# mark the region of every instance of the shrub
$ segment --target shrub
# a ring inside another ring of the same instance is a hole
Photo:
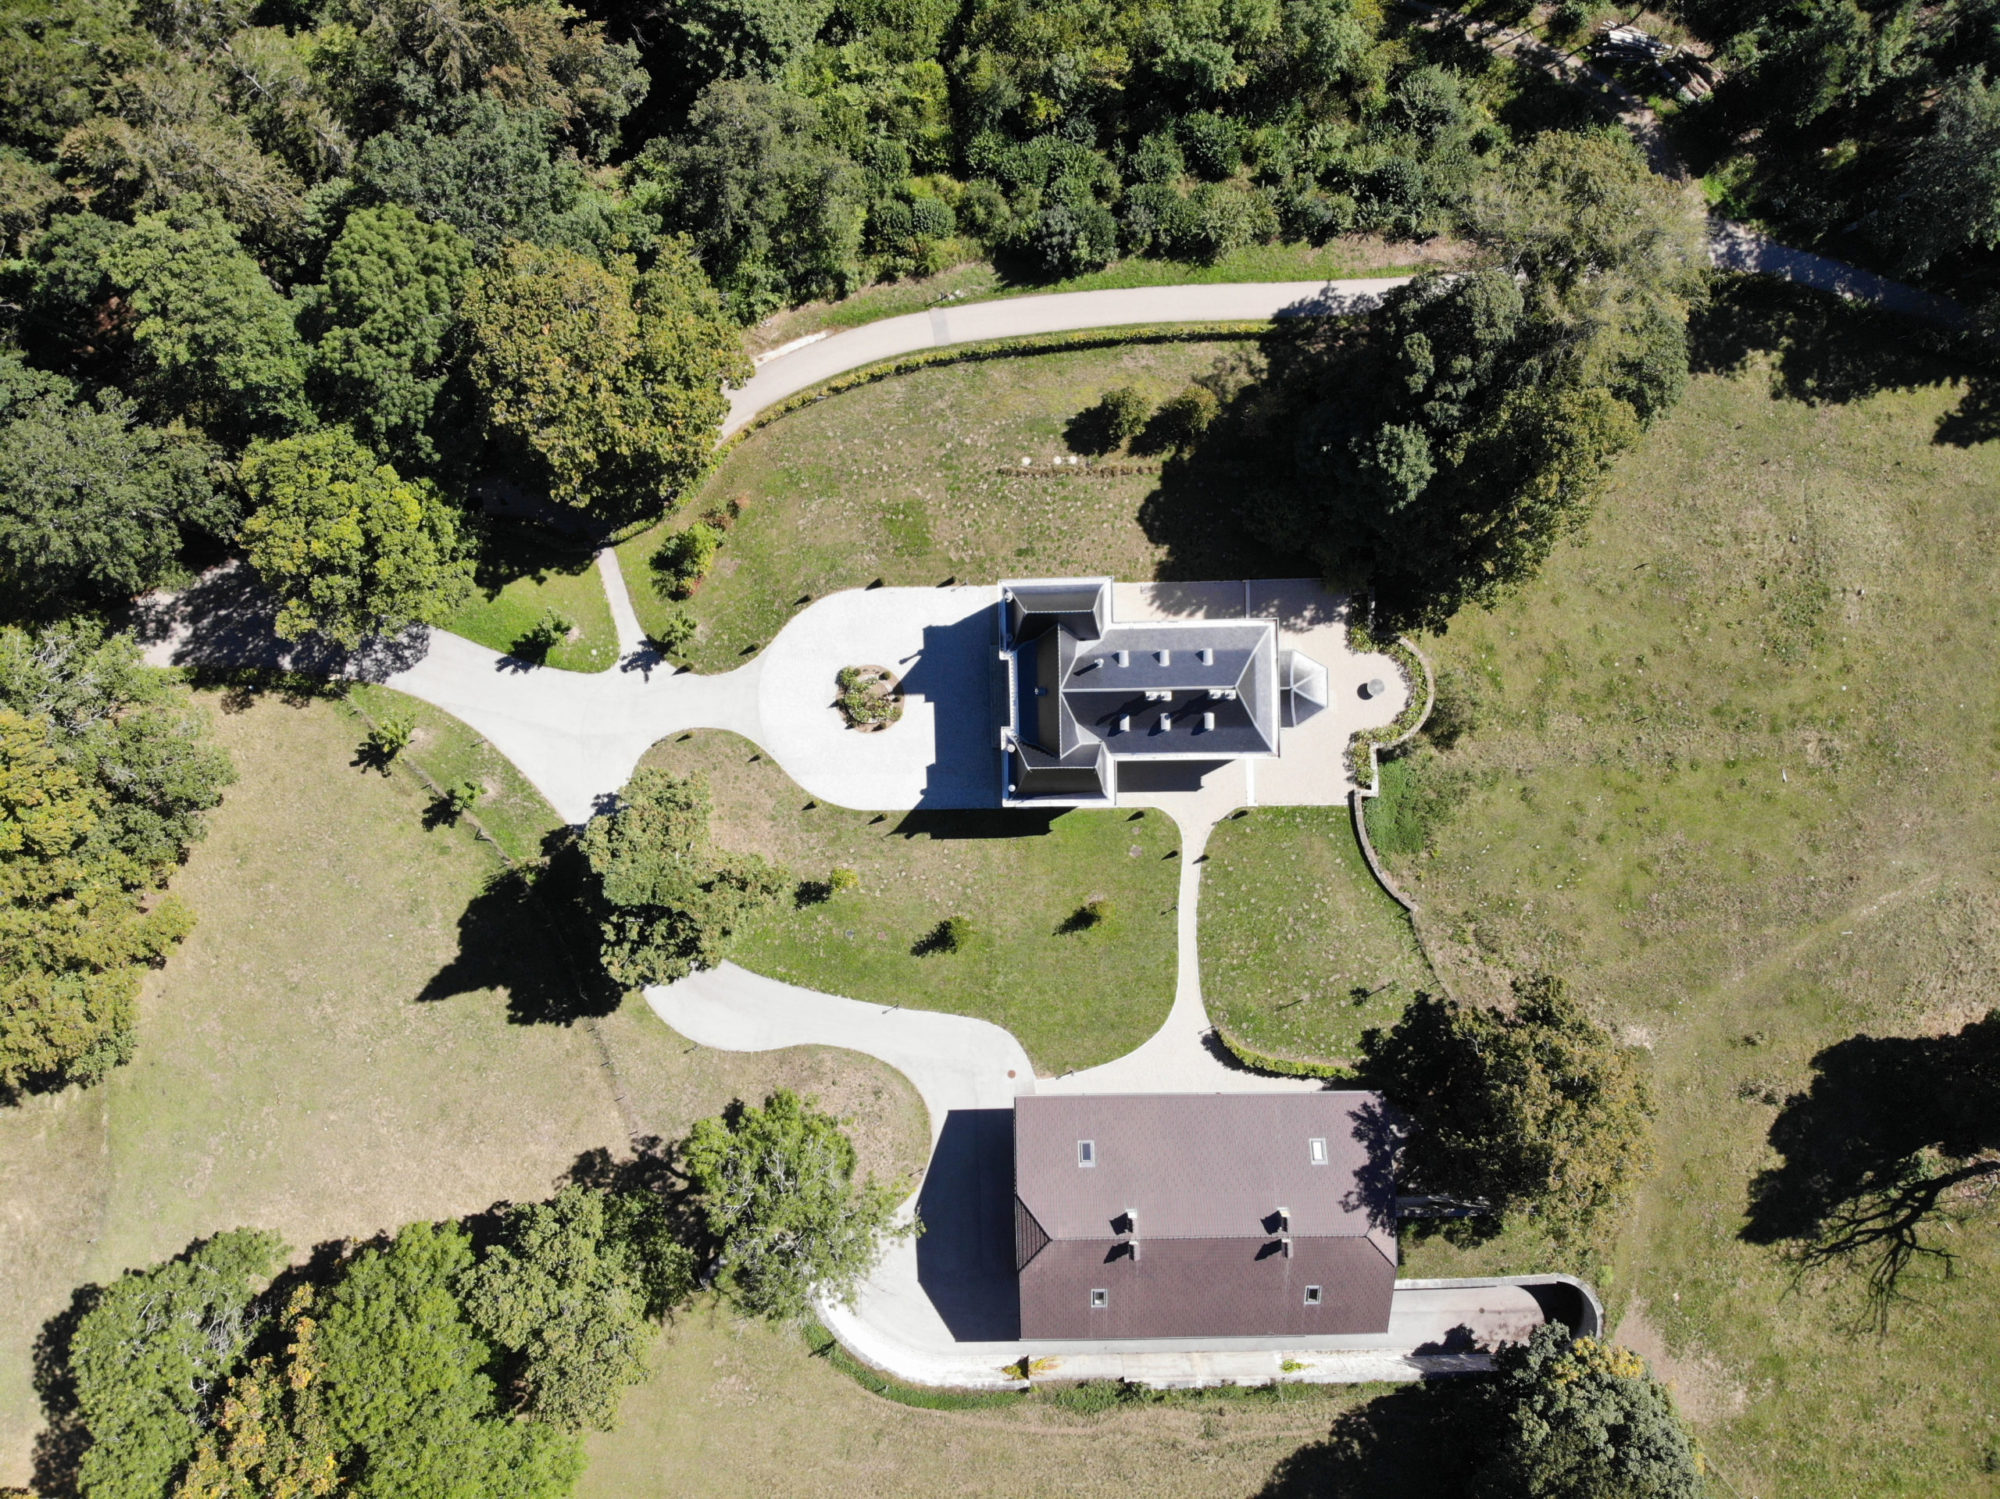
[[[1106,391],[1099,403],[1105,433],[1115,444],[1127,442],[1143,431],[1152,414],[1152,404],[1135,388],[1128,385]]]
[[[1191,384],[1161,407],[1154,417],[1148,434],[1153,445],[1162,448],[1184,448],[1192,445],[1211,425],[1219,411],[1219,403],[1213,392],[1202,386]]]
[[[454,818],[471,810],[485,794],[485,787],[479,780],[467,778],[451,784],[443,793],[444,801],[450,815]]]
[[[1179,122],[1178,135],[1189,169],[1212,182],[1227,177],[1235,172],[1241,161],[1242,142],[1240,128],[1235,120],[1213,112],[1201,111],[1184,116]]]
[[[367,732],[364,743],[364,756],[384,765],[393,760],[411,741],[416,726],[414,718],[406,714],[390,714],[374,724]]]
[[[859,887],[860,879],[859,874],[855,869],[845,866],[837,866],[830,871],[826,884],[831,893],[839,893]]]
[[[649,643],[663,656],[678,656],[692,641],[696,632],[696,623],[685,610],[675,609],[665,616],[659,627],[648,636]]]
[[[675,601],[687,599],[712,565],[722,539],[721,530],[704,522],[695,522],[684,529],[668,534],[650,560],[654,588],[661,597]]]
[[[836,677],[839,694],[837,702],[850,727],[858,728],[891,723],[902,717],[902,704],[894,679],[885,668],[870,666],[841,668]]]
[[[514,642],[514,653],[524,659],[536,661],[544,660],[554,647],[566,641],[575,628],[575,621],[553,605],[545,608],[536,622]]]
[[[965,950],[971,943],[976,933],[974,925],[967,917],[953,916],[942,921],[915,944],[912,950],[915,955],[922,956],[933,954],[954,954]]]

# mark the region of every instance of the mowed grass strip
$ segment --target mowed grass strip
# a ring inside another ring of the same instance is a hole
[[[894,586],[993,581],[1006,576],[1110,575],[1123,579],[1268,576],[1279,563],[1247,539],[1230,512],[1230,495],[1182,486],[1163,490],[1159,458],[1106,460],[1144,471],[1110,476],[1052,472],[1049,459],[1069,452],[1065,426],[1109,388],[1131,384],[1159,403],[1222,361],[1253,355],[1252,341],[1143,345],[994,359],[917,371],[838,395],[787,416],[730,451],[714,475],[665,522],[622,543],[618,552],[642,627],[656,632],[673,608],[686,607],[699,627],[686,659],[699,671],[727,670],[763,647],[799,607],[828,593],[880,581]],[[709,575],[684,607],[663,602],[654,592],[650,559],[668,532],[708,513],[726,513],[732,502],[739,510]],[[1232,487],[1265,479],[1237,474]],[[1041,468],[1023,474],[1024,456]]]
[[[77,1288],[180,1252],[195,1238],[246,1224],[276,1229],[302,1258],[315,1245],[548,1194],[586,1154],[630,1155],[634,1137],[671,1141],[737,1096],[756,1101],[780,1084],[814,1095],[851,1122],[865,1172],[907,1181],[928,1155],[927,1111],[904,1077],[870,1058],[816,1047],[744,1056],[692,1047],[637,1001],[585,1025],[517,1024],[574,983],[565,957],[529,908],[505,922],[480,918],[482,898],[501,861],[466,825],[425,827],[428,794],[403,766],[386,777],[352,764],[361,725],[337,703],[261,698],[217,716],[218,729],[241,774],[172,886],[197,912],[198,928],[145,988],[135,1060],[95,1090],[72,1089],[0,1110],[0,1313],[0,1484],[26,1484],[40,1408],[31,1383],[34,1338]],[[209,705],[244,699],[202,694]]]
[[[1210,835],[1200,900],[1202,991],[1211,1017],[1234,1037],[1263,1053],[1289,1059],[1353,1066],[1363,1029],[1393,1024],[1416,991],[1435,986],[1406,914],[1381,889],[1365,866],[1346,807],[1257,807],[1223,820]]]
[[[1786,1245],[1747,1242],[1754,1177],[1784,1159],[1769,1135],[1823,1049],[1852,1038],[1953,1033],[1994,1003],[2000,953],[2000,680],[1992,660],[2000,616],[2000,452],[1964,372],[1898,345],[1867,319],[1748,288],[1729,293],[1707,325],[1701,372],[1680,407],[1625,457],[1580,545],[1559,549],[1536,584],[1490,613],[1467,613],[1427,649],[1494,684],[1492,720],[1438,762],[1471,788],[1422,853],[1391,857],[1461,991],[1503,1001],[1509,974],[1558,970],[1629,1040],[1650,1050],[1659,1104],[1659,1165],[1601,1278],[1623,1335],[1661,1363],[1733,1493],[1863,1496],[2000,1493],[1992,1397],[2000,1376],[2000,1220],[1989,1202],[1958,1200],[1925,1233],[1956,1261],[1918,1261],[1878,1337],[1864,1283],[1867,1258],[1802,1277]],[[1406,1244],[1406,1275],[1564,1268],[1525,1237],[1476,1255]],[[1871,1108],[1900,1102],[1854,1098],[1857,1121]]]
[[[705,779],[714,798],[716,843],[783,863],[794,881],[825,881],[837,866],[855,870],[859,885],[818,903],[799,904],[789,896],[751,921],[730,956],[749,969],[796,984],[858,999],[976,1016],[1008,1028],[1043,1074],[1106,1062],[1136,1047],[1162,1023],[1173,998],[1179,838],[1171,819],[1152,811],[869,813],[816,802],[749,742],[728,733],[701,730],[657,744],[642,763]],[[936,950],[932,935],[953,916],[970,921],[972,937],[959,951]],[[1109,918],[1086,930],[1071,929],[1080,906],[1105,901]]]
[[[557,669],[585,672],[609,670],[619,657],[616,629],[592,552],[567,551],[526,533],[505,531],[486,542],[473,594],[443,627],[503,654],[511,654],[551,607],[567,617],[574,627],[572,637],[553,645],[542,664]]]

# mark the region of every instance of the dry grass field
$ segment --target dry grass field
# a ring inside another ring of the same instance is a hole
[[[1732,1493],[1836,1496],[2000,1493],[2000,1439],[1991,1398],[2000,1377],[2000,1220],[1976,1194],[1947,1197],[1923,1235],[1957,1260],[1917,1260],[1878,1332],[1861,1253],[1805,1275],[1752,1183],[1789,1159],[1767,1137],[1799,1119],[1828,1150],[1862,1138],[1875,1107],[1906,1114],[1951,1080],[1901,1072],[1888,1100],[1854,1092],[1809,1115],[1796,1099],[1838,1058],[1902,1055],[1876,1038],[1950,1035],[2000,999],[2000,672],[2000,448],[1978,428],[1982,397],[1951,369],[1877,337],[1860,317],[1806,315],[1767,293],[1740,291],[1709,319],[1705,372],[1678,410],[1621,464],[1596,521],[1518,598],[1428,643],[1442,664],[1483,672],[1496,702],[1489,723],[1438,762],[1472,787],[1423,853],[1392,861],[1442,937],[1443,960],[1461,989],[1498,999],[1509,972],[1559,970],[1651,1058],[1659,1097],[1659,1165],[1601,1277],[1626,1336],[1673,1377]],[[1421,1274],[1520,1262],[1542,1248],[1522,1240],[1471,1257],[1424,1250]]]
[[[0,1485],[27,1481],[39,1406],[30,1383],[32,1340],[78,1287],[179,1252],[191,1239],[242,1224],[274,1228],[301,1256],[317,1244],[548,1193],[585,1152],[628,1153],[633,1136],[677,1137],[696,1118],[785,1084],[853,1119],[867,1170],[904,1177],[920,1166],[929,1136],[923,1106],[900,1075],[858,1055],[813,1050],[742,1056],[692,1048],[636,1003],[588,1026],[522,1025],[509,1018],[524,991],[570,983],[560,955],[533,925],[482,928],[468,951],[459,921],[499,862],[466,826],[425,828],[426,793],[405,769],[386,778],[351,765],[361,725],[337,705],[262,699],[217,721],[242,776],[174,885],[201,919],[195,934],[150,983],[143,1001],[136,1060],[96,1091],[71,1090],[0,1111]]]

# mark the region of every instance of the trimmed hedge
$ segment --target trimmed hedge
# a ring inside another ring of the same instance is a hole
[[[1214,1033],[1225,1049],[1242,1065],[1254,1071],[1283,1075],[1325,1079],[1335,1081],[1354,1081],[1358,1074],[1351,1068],[1329,1063],[1321,1063],[1271,1056],[1260,1052],[1240,1041],[1218,1024],[1214,1028]]]

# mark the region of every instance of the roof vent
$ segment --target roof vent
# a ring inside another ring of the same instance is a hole
[[[1161,649],[1156,652],[1156,659],[1159,665],[1166,666],[1171,664],[1171,651],[1168,649]]]
[[[1202,716],[1202,732],[1212,732],[1215,728],[1215,714],[1211,712],[1204,712]]]
[[[1172,716],[1166,712],[1162,712],[1159,717],[1159,728],[1161,733],[1169,733],[1172,729]]]
[[[1315,1166],[1323,1166],[1327,1164],[1329,1159],[1326,1139],[1322,1137],[1311,1137],[1309,1141],[1309,1159],[1311,1164]]]
[[[1289,1258],[1293,1256],[1293,1240],[1288,1234],[1281,1239],[1282,1246],[1282,1250],[1284,1257]]]
[[[1304,1303],[1309,1306],[1317,1306],[1322,1304],[1322,1287],[1317,1285],[1308,1285],[1305,1289]]]
[[[1291,1215],[1288,1207],[1280,1206],[1277,1210],[1278,1226],[1281,1233],[1289,1233],[1291,1229]]]
[[[1208,647],[1203,647],[1198,650],[1197,655],[1199,662],[1205,665],[1213,663],[1213,650]]]
[[[1126,649],[1118,649],[1115,654],[1116,664],[1121,667],[1129,666],[1130,662],[1130,652]]]
[[[1130,719],[1129,715],[1121,715],[1117,721],[1116,732],[1125,733],[1130,731]]]
[[[1085,1139],[1077,1141],[1077,1161],[1079,1168],[1087,1168],[1094,1167],[1096,1163],[1096,1157],[1094,1141]]]
[[[1106,1309],[1108,1305],[1108,1290],[1099,1288],[1090,1290],[1090,1309]]]

